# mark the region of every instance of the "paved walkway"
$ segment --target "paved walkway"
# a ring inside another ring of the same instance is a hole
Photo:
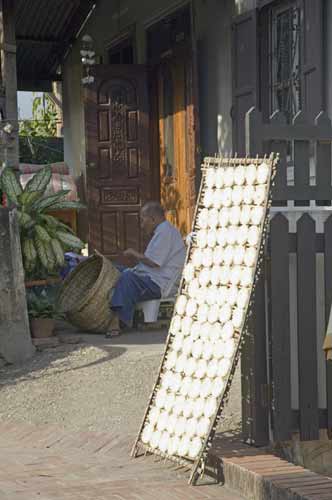
[[[118,433],[132,434],[138,430],[159,370],[160,362],[165,346],[166,330],[127,333],[118,338],[105,339],[103,335],[89,335],[62,328],[58,333],[62,341],[56,346],[37,353],[32,359],[21,365],[0,368],[0,422],[14,421],[39,425],[53,424],[72,432],[105,430]],[[233,380],[230,399],[222,421],[222,430],[235,430],[241,426],[241,388],[240,371],[238,370]]]
[[[175,466],[162,463],[152,456],[132,459],[128,455],[133,442],[134,436],[113,435],[105,432],[94,432],[76,433],[60,430],[54,426],[35,426],[27,424],[0,423],[0,500],[127,500],[183,500],[198,499],[241,500],[239,496],[219,485],[208,483],[194,487],[187,486],[188,473],[178,470]]]

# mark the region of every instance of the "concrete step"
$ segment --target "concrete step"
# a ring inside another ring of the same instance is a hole
[[[248,446],[244,444],[238,439],[230,439],[226,437],[216,436],[209,456],[208,471],[217,476],[220,482],[250,500],[323,500],[332,499],[332,479],[315,473],[282,459],[269,451]]]

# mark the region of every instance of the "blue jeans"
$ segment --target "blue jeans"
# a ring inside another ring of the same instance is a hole
[[[159,286],[155,283],[147,276],[143,276],[136,274],[133,270],[120,266],[116,267],[121,271],[121,275],[115,287],[111,301],[111,309],[115,311],[118,315],[120,320],[127,325],[131,326],[134,314],[136,304],[143,301],[157,299],[161,299],[161,292]]]

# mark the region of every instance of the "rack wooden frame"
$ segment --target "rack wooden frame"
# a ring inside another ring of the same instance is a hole
[[[172,336],[169,330],[157,378],[152,391],[139,431],[131,452],[131,457],[137,457],[140,450],[145,454],[150,453],[161,457],[183,467],[191,469],[191,472],[188,483],[192,485],[196,484],[199,476],[204,474],[208,453],[215,435],[218,423],[222,416],[222,412],[228,401],[231,384],[245,338],[249,334],[248,327],[248,319],[252,312],[252,306],[255,294],[255,288],[261,272],[261,266],[266,242],[269,223],[269,211],[272,203],[271,188],[274,184],[274,180],[279,156],[272,153],[269,157],[243,158],[211,157],[205,157],[201,168],[202,177],[193,219],[192,232],[197,231],[197,216],[200,210],[204,208],[202,203],[205,190],[206,171],[211,168],[215,168],[239,165],[247,166],[252,163],[257,166],[263,162],[269,163],[270,169],[269,177],[267,182],[268,190],[264,206],[264,217],[260,227],[261,230],[251,290],[247,305],[243,324],[236,336],[237,345],[228,374],[225,388],[220,397],[216,412],[211,420],[211,424],[197,458],[193,459],[171,455],[152,448],[143,443],[140,438],[146,422],[149,411],[154,401],[156,392],[159,387],[164,364]],[[185,264],[188,263],[191,251],[194,246],[191,242],[187,250]],[[182,275],[177,296],[184,291],[184,278]]]

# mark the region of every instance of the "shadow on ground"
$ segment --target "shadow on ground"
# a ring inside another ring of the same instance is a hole
[[[94,345],[98,346],[103,345],[110,346],[108,345],[119,346],[128,346],[128,348],[136,346],[143,346],[145,345],[160,347],[165,345],[167,334],[167,328],[145,328],[141,330],[133,329],[126,330],[119,336],[107,340],[103,334],[97,334],[82,330],[80,330],[74,326],[66,322],[59,322],[57,326],[57,332],[65,338],[67,336],[80,336],[84,342],[90,345]]]
[[[107,363],[121,356],[127,352],[133,352],[140,351],[140,357],[148,356],[160,353],[163,351],[167,334],[167,330],[128,331],[118,337],[109,339],[102,334],[93,334],[79,330],[68,323],[61,321],[56,324],[56,334],[61,341],[59,345],[45,349],[40,352],[36,352],[35,356],[23,364],[17,365],[6,365],[0,369],[0,389],[6,386],[14,385],[31,380],[45,379],[56,376],[69,371],[79,371],[86,368]],[[85,363],[81,363],[77,366],[72,366],[72,357],[91,347],[96,349],[98,353],[98,359]]]
[[[244,447],[249,448],[243,441],[243,435],[240,424],[236,429],[216,433],[212,443],[212,447],[208,454],[204,479],[201,483],[203,485],[211,484],[211,481],[217,484],[225,484],[225,479],[223,469],[222,459],[230,454],[235,456],[240,454],[240,452]]]
[[[102,349],[106,353],[102,357],[94,361],[76,366],[72,367],[68,361],[68,357],[75,353],[89,346],[87,344],[81,343],[73,345],[63,343],[56,347],[45,350],[41,352],[37,352],[33,358],[21,365],[8,365],[0,369],[0,389],[5,386],[15,385],[26,381],[50,378],[68,371],[78,371],[90,367],[111,361],[125,353],[126,349],[122,347],[110,346],[103,346]],[[46,370],[51,366],[53,366],[52,372]]]
[[[243,435],[242,430],[240,422],[237,427],[234,429],[216,432],[213,442],[212,451],[217,454],[219,450],[225,452],[226,449],[229,452],[234,451],[238,452],[239,446],[242,450],[243,447],[247,447],[243,440]]]

